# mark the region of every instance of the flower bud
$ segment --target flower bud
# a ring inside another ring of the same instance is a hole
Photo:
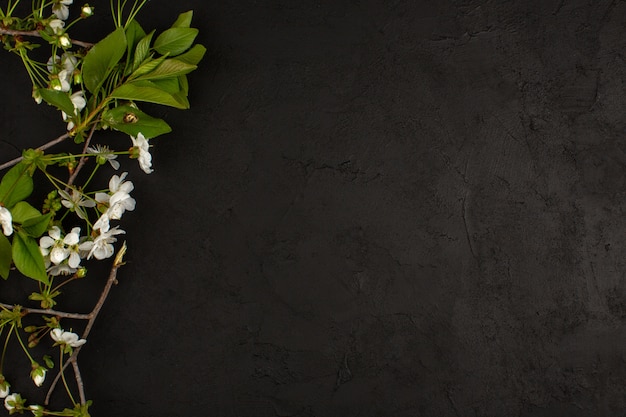
[[[51,79],[50,84],[50,85],[53,90],[60,91],[63,89],[62,83],[58,76],[53,76],[55,77]]]
[[[44,415],[44,407],[40,405],[31,405],[27,408],[33,413],[34,417],[43,417]]]
[[[33,88],[32,93],[32,97],[35,101],[37,104],[41,104],[42,100],[43,100],[41,95],[38,89],[37,88]]]
[[[94,13],[94,7],[90,6],[88,5],[90,4],[85,4],[81,9],[81,18],[85,19],[86,18],[91,17]]]
[[[77,270],[76,275],[77,278],[84,278],[87,274],[87,268],[83,267],[82,267]]]
[[[80,70],[75,70],[73,73],[73,80],[74,84],[79,85],[82,83],[82,78],[83,80],[82,74]]]
[[[36,386],[40,387],[43,383],[44,382],[47,370],[46,368],[41,366],[35,362],[34,362],[32,366],[31,377]]]
[[[38,328],[39,327],[32,325],[34,326],[28,326],[24,328],[24,331],[28,333],[32,333],[36,331]]]
[[[10,389],[10,384],[3,378],[5,377],[0,374],[0,398],[5,398],[9,395]]]
[[[70,39],[68,35],[66,34],[62,34],[64,35],[59,36],[58,40],[59,44],[62,48],[67,48],[71,47],[72,44]]]

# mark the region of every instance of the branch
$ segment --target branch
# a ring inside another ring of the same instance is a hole
[[[27,31],[16,30],[0,28],[0,35],[22,36],[26,36],[42,38],[41,34],[37,30]],[[78,40],[74,40],[70,38],[72,44],[85,48],[90,48],[95,44],[91,43]]]
[[[113,285],[117,283],[117,270],[124,264],[123,257],[126,251],[126,245],[125,241],[116,256],[106,284],[101,294],[99,299],[94,308],[89,314],[89,320],[81,337],[82,339],[86,339],[89,334],[100,311],[104,304]],[[71,356],[62,366],[52,383],[45,398],[44,404],[48,405],[52,393],[61,377],[62,372],[68,367],[71,362],[75,373],[76,381],[81,399],[81,405],[86,403],[84,392],[84,387],[77,361],[78,354],[80,353],[82,346],[75,348]]]
[[[69,137],[69,133],[66,133],[53,140],[35,149],[41,150],[45,150],[63,141]],[[3,170],[17,164],[23,160],[23,157],[19,157],[0,165],[0,170]]]
[[[86,140],[83,148],[83,156],[80,159],[78,164],[69,178],[67,183],[68,187],[73,184],[78,174],[82,168],[85,164],[87,157],[85,156],[87,153],[87,149],[89,146],[92,138],[97,126],[97,123],[94,123],[92,127]]]
[[[82,320],[89,320],[92,313],[88,314],[72,313],[68,313],[51,309],[42,309],[22,308],[21,311],[23,315],[32,314],[43,314],[55,316],[63,318],[75,319]],[[15,306],[10,304],[0,303],[0,307],[3,307],[12,310]]]

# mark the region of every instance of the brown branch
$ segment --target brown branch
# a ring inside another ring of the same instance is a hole
[[[87,153],[87,149],[89,146],[92,138],[97,126],[97,123],[94,123],[89,133],[84,145],[83,150],[83,155],[80,159],[78,164],[68,179],[66,191],[68,191],[69,187],[73,184],[78,174],[85,164],[87,157],[85,156]]]
[[[66,133],[37,148],[37,150],[45,150],[63,141],[69,137],[69,133]],[[3,170],[17,164],[23,160],[23,157],[19,157],[0,165],[0,170]]]
[[[90,318],[81,337],[82,339],[86,339],[89,334],[100,311],[104,304],[113,285],[117,283],[117,270],[124,264],[123,257],[126,251],[126,245],[125,241],[116,256],[106,284],[101,294],[99,299],[94,308],[89,314]],[[72,354],[60,369],[52,383],[45,398],[44,405],[48,405],[51,395],[59,381],[64,371],[71,363],[75,373],[76,381],[81,399],[81,404],[85,405],[86,401],[84,393],[84,387],[78,366],[77,359],[83,345],[74,349]]]
[[[41,34],[37,30],[27,31],[14,30],[10,29],[0,28],[0,35],[23,36],[37,37],[42,38]],[[70,38],[72,44],[85,48],[90,48],[95,44],[91,43],[78,40],[74,40]]]
[[[33,314],[43,314],[65,318],[83,320],[88,320],[91,318],[91,314],[69,313],[55,310],[51,309],[43,309],[23,308],[22,306],[21,311],[22,315]],[[0,303],[0,307],[3,307],[12,310],[15,306],[10,304]]]

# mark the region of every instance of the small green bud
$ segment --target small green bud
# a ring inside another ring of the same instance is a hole
[[[32,325],[34,326],[28,326],[24,328],[24,331],[28,333],[32,333],[36,331],[38,328],[39,327]]]
[[[80,70],[75,70],[73,74],[73,80],[74,84],[79,85],[82,83],[82,78],[83,80],[82,74]]]
[[[80,267],[76,273],[76,277],[79,278],[84,278],[87,274],[87,268],[83,267]]]

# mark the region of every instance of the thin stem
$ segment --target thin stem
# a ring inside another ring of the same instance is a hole
[[[32,363],[36,362],[34,360],[28,351],[21,338],[18,331],[16,331],[15,333],[17,340],[18,338],[19,343],[27,356],[29,359],[31,363]]]
[[[2,370],[8,345],[8,343],[11,335],[15,327],[15,326],[13,323],[6,337],[2,353],[2,356],[0,360],[0,374]]]
[[[76,403],[72,395],[68,385],[64,374],[64,370],[66,366],[66,365],[63,364],[63,347],[60,347],[60,359],[59,363],[60,369],[60,374],[67,393],[70,399],[75,406],[77,404]]]
[[[66,133],[37,148],[37,150],[45,150],[63,141],[69,137],[69,133]],[[23,160],[23,156],[16,158],[5,163],[0,166],[0,171],[13,166],[17,164]]]
[[[41,34],[37,30],[27,31],[0,28],[0,35],[23,36],[37,37],[42,38]],[[78,40],[70,39],[71,43],[78,46],[85,48],[91,48],[94,44],[92,43]]]

